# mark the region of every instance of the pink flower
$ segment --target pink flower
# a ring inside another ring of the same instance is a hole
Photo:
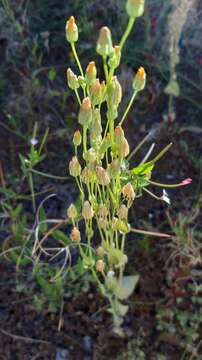
[[[185,186],[190,184],[191,182],[192,184],[192,179],[190,178],[188,178],[186,179],[181,182],[181,186]]]

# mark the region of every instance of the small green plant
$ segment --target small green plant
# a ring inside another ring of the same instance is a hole
[[[151,147],[141,163],[131,169],[129,162],[144,142],[143,140],[130,154],[130,148],[122,126],[136,98],[144,90],[146,82],[146,74],[144,68],[140,67],[136,74],[132,85],[133,89],[132,96],[122,116],[119,115],[119,109],[122,98],[122,88],[115,74],[120,64],[122,52],[126,41],[137,18],[143,15],[144,9],[144,0],[127,0],[126,9],[129,19],[128,24],[119,44],[113,47],[111,32],[106,26],[101,29],[97,43],[96,51],[102,57],[105,80],[100,80],[97,75],[97,69],[94,61],[91,61],[84,72],[76,50],[76,44],[78,40],[78,28],[73,15],[66,23],[66,34],[67,40],[70,44],[80,75],[78,76],[69,68],[67,72],[67,79],[69,87],[74,91],[79,104],[78,122],[81,127],[74,133],[73,140],[75,153],[69,164],[69,174],[74,177],[80,193],[82,204],[82,209],[79,213],[73,203],[68,209],[68,216],[73,226],[70,237],[73,243],[77,244],[86,269],[90,270],[102,294],[107,297],[110,303],[109,312],[113,315],[114,325],[114,332],[122,334],[121,325],[124,317],[128,310],[128,306],[124,302],[132,293],[138,281],[138,275],[124,276],[124,270],[128,260],[125,251],[125,245],[126,237],[129,232],[148,233],[143,230],[134,229],[129,225],[128,213],[136,198],[142,195],[143,190],[159,200],[169,202],[169,199],[164,189],[162,196],[158,197],[148,190],[149,185],[164,187],[176,187],[189,184],[192,179],[187,179],[178,184],[171,185],[163,184],[151,180],[152,172],[156,163],[169,149],[172,144],[167,146],[151,160],[147,161],[154,147]],[[85,232],[82,240],[79,221],[85,221]],[[96,250],[92,239],[96,239]]]

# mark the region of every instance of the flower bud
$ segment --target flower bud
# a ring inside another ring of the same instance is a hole
[[[121,55],[121,47],[117,45],[118,46],[114,46],[113,51],[110,57],[109,64],[109,66],[115,69],[120,65]]]
[[[80,86],[84,89],[86,86],[86,82],[84,77],[80,75],[79,77],[78,75],[78,81]]]
[[[103,167],[99,166],[96,167],[96,171],[97,179],[99,184],[105,186],[109,185],[110,181],[110,179],[107,172]]]
[[[146,75],[145,71],[143,67],[140,67],[137,72],[133,82],[133,87],[134,91],[138,91],[137,92],[141,91],[145,88],[146,80]]]
[[[118,229],[118,227],[119,221],[117,217],[113,217],[112,222],[112,227],[113,231],[117,231]]]
[[[109,211],[106,205],[104,204],[99,204],[98,209],[98,216],[102,218],[106,218],[108,216],[109,212]]]
[[[128,156],[130,151],[128,142],[125,137],[121,144],[120,143],[117,147],[119,157],[122,159]]]
[[[120,84],[116,76],[113,76],[113,77],[108,87],[108,91],[109,105],[110,106],[113,108],[117,108],[120,102],[121,102],[122,96],[122,89]]]
[[[93,174],[92,170],[87,167],[86,167],[82,170],[81,177],[82,181],[86,184],[87,184],[92,181]]]
[[[136,195],[132,186],[131,183],[127,183],[124,187],[123,185],[122,192],[122,193],[126,199],[127,198],[129,201],[133,201],[134,200]]]
[[[73,138],[73,143],[75,147],[76,145],[76,147],[80,145],[81,144],[81,140],[82,140],[81,134],[79,130],[78,130],[76,131],[75,132]]]
[[[85,76],[86,82],[88,85],[92,84],[95,79],[96,79],[97,71],[95,64],[95,62],[93,61],[89,63],[86,69],[86,73]]]
[[[102,159],[104,155],[107,150],[111,145],[110,134],[107,134],[107,135],[102,142],[100,148],[100,153]]]
[[[99,246],[96,251],[97,256],[102,257],[105,255],[105,251],[103,247],[101,246]]]
[[[74,227],[71,232],[70,237],[72,241],[76,243],[80,243],[81,239],[81,235],[79,229],[76,227]]]
[[[111,178],[115,178],[118,174],[120,170],[120,163],[119,159],[115,159],[111,162],[112,163],[108,165],[108,169],[107,170],[110,177]]]
[[[81,171],[81,166],[79,162],[77,157],[75,155],[70,162],[69,165],[69,172],[71,176],[76,177],[80,175]]]
[[[114,135],[114,141],[116,145],[118,145],[122,143],[125,138],[124,136],[124,132],[122,128],[120,127],[122,126],[118,126],[115,128]]]
[[[129,16],[134,18],[142,16],[144,12],[144,8],[145,0],[127,0],[126,6],[126,10]]]
[[[76,76],[70,68],[68,68],[67,71],[67,79],[68,85],[70,89],[74,90],[78,89],[80,85],[79,84],[77,76]]]
[[[123,203],[117,211],[118,218],[121,220],[127,220],[128,216],[128,209]]]
[[[66,37],[68,42],[73,43],[77,42],[78,40],[78,30],[77,26],[75,22],[75,19],[72,15],[68,21],[67,20],[66,27]]]
[[[96,79],[92,84],[90,88],[90,95],[92,103],[94,106],[100,104],[102,100],[102,89],[99,79]]]
[[[89,98],[87,97],[88,98],[84,98],[80,108],[78,121],[79,121],[80,124],[86,127],[90,127],[89,126],[92,120],[92,111],[91,102]]]
[[[111,32],[109,28],[107,27],[102,27],[100,31],[96,49],[97,53],[101,55],[101,56],[105,58],[111,54],[113,50],[112,43]]]
[[[96,151],[92,148],[90,148],[87,152],[85,158],[86,161],[90,163],[91,163],[95,162],[97,158]]]
[[[76,218],[78,214],[77,215],[77,210],[74,204],[71,204],[67,210],[67,214],[68,218],[73,219],[75,219]]]
[[[103,272],[105,268],[105,264],[103,260],[97,260],[96,265],[96,270],[102,273],[103,273]]]
[[[90,205],[89,201],[85,201],[83,207],[82,211],[82,215],[85,220],[91,220],[93,218],[94,214],[94,212],[91,205]]]
[[[100,135],[101,137],[102,131],[101,118],[99,109],[94,109],[92,115],[92,121],[90,129],[90,133],[95,139],[99,137]]]
[[[103,218],[98,218],[97,222],[99,227],[104,230],[106,230],[108,225],[108,220]]]

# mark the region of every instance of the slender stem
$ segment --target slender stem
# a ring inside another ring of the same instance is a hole
[[[79,94],[76,88],[75,91],[75,92],[79,105],[81,105],[81,102]]]
[[[84,74],[82,69],[81,64],[79,60],[75,46],[74,42],[73,44],[72,42],[71,45],[72,51],[76,61],[78,67],[80,71],[82,77],[83,76],[84,78]]]
[[[128,114],[137,94],[137,91],[135,91],[132,96],[130,100],[123,116],[120,122],[119,121],[119,126],[121,126],[125,119]]]
[[[151,163],[154,163],[158,161],[170,148],[170,147],[174,144],[170,143],[155,157],[155,158],[151,160]]]
[[[107,65],[106,58],[103,57],[103,64],[104,70],[106,81],[106,83],[108,83],[109,75],[108,69]]]
[[[128,23],[127,27],[122,37],[120,43],[120,45],[121,51],[131,31],[134,24],[136,18],[132,17],[130,17]]]
[[[67,180],[72,178],[70,177],[66,177],[58,176],[50,174],[35,170],[36,169],[31,169],[31,172],[39,175],[45,177],[54,179],[59,180]]]
[[[42,141],[38,152],[39,154],[40,155],[42,151],[46,141],[48,137],[49,132],[49,128],[46,128]]]
[[[150,132],[149,134],[146,135],[143,139],[134,149],[128,157],[127,160],[129,161],[139,150],[144,144],[144,143],[148,141],[151,136]]]
[[[148,235],[152,236],[163,237],[169,238],[172,236],[164,233],[159,233],[147,231],[134,228],[132,228],[131,231],[132,232],[144,235]]]
[[[84,154],[88,153],[87,152],[87,127],[85,126],[83,126],[83,144]]]
[[[150,180],[146,180],[151,184],[159,187],[168,188],[172,188],[181,187],[182,185],[182,183],[174,184],[168,184],[160,183]]]
[[[32,200],[32,205],[34,213],[35,213],[36,209],[35,197],[34,188],[32,173],[30,171],[29,176],[29,182],[31,194]]]

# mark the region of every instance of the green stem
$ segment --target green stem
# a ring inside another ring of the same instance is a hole
[[[168,188],[172,188],[181,187],[182,185],[182,183],[174,184],[168,184],[160,183],[150,180],[146,180],[151,184],[159,187]]]
[[[119,121],[119,126],[121,126],[125,119],[128,114],[128,113],[130,110],[137,94],[139,92],[135,91],[132,96],[129,102],[125,112],[120,122]]]
[[[132,232],[144,235],[155,236],[160,237],[164,237],[169,238],[172,236],[164,233],[159,233],[147,231],[142,230],[133,228],[132,227],[131,232]]]
[[[29,176],[29,184],[31,193],[32,201],[33,212],[35,213],[36,209],[35,197],[34,188],[32,173],[30,171]]]
[[[84,154],[88,153],[87,152],[87,127],[85,126],[83,126],[83,144]]]
[[[106,58],[103,57],[103,64],[106,81],[107,84],[108,82],[109,74],[107,65]]]
[[[81,102],[79,94],[76,88],[75,91],[75,92],[79,105],[81,105]]]
[[[78,67],[82,77],[84,77],[84,74],[82,69],[81,64],[79,60],[75,46],[74,42],[73,44],[72,42],[71,45],[72,51]]]
[[[174,143],[169,143],[155,158],[150,161],[151,164],[157,162],[170,148],[173,144]]]
[[[130,17],[128,23],[127,27],[122,37],[120,43],[120,45],[121,51],[131,31],[134,24],[136,18],[132,17]]]
[[[67,180],[72,178],[70,177],[63,177],[50,174],[35,170],[36,169],[31,169],[31,172],[39,175],[45,177],[54,179],[59,180]]]

